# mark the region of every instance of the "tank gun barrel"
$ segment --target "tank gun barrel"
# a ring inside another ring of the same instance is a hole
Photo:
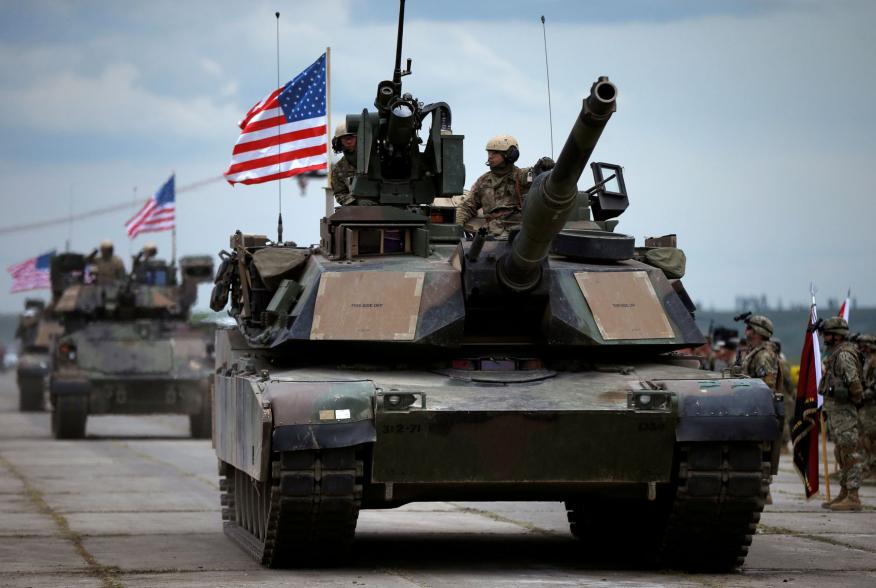
[[[498,275],[504,285],[514,291],[525,292],[535,288],[541,280],[541,266],[549,251],[552,240],[563,227],[576,201],[577,193],[577,182],[583,172],[607,122],[616,109],[617,88],[603,75],[592,85],[589,96],[584,99],[579,115],[552,170],[535,178],[526,198],[521,229],[513,241],[511,248],[498,262]]]

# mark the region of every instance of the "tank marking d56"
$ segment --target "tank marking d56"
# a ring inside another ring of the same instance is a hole
[[[604,272],[575,272],[575,278],[591,310],[601,334],[605,340],[630,339],[671,339],[675,336],[664,310],[658,299],[647,272],[641,271],[620,271]]]
[[[415,339],[425,272],[384,272],[366,271],[362,272],[326,272],[321,276],[311,330],[311,339],[320,340],[409,341]]]

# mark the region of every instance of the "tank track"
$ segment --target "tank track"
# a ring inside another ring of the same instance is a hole
[[[44,400],[43,396],[44,378],[40,377],[26,376],[19,375],[17,380],[19,391],[19,410],[22,412],[44,411]]]
[[[724,572],[733,570],[743,564],[768,494],[771,477],[770,457],[771,447],[769,443],[694,443],[680,445],[678,480],[675,496],[660,549],[660,560],[664,565],[695,571]]]
[[[240,470],[220,461],[220,488],[224,533],[260,563],[270,567],[312,566],[336,563],[353,541],[362,495],[363,462],[355,447],[316,451],[282,452],[272,461],[270,481],[257,482]]]
[[[586,553],[600,559],[621,561],[625,565],[663,566],[692,571],[727,572],[741,566],[747,554],[768,493],[770,478],[770,444],[748,443],[730,443],[722,444],[696,443],[679,446],[677,476],[672,487],[659,490],[655,501],[631,500],[566,501],[567,515],[572,535],[584,542]]]

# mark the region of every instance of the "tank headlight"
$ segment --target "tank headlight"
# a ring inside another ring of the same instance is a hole
[[[672,405],[672,393],[660,391],[643,391],[641,392],[630,392],[628,395],[628,408],[639,410],[670,410]]]
[[[412,408],[416,408],[420,409],[425,408],[425,395],[421,393],[390,392],[382,395],[384,399],[382,403],[384,410],[393,411],[407,410]]]

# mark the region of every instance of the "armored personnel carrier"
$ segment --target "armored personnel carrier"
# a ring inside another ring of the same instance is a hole
[[[374,110],[346,116],[347,129],[357,134],[357,172],[350,182],[351,194],[378,205],[342,207],[321,221],[321,244],[307,248],[239,232],[231,238],[231,252],[223,252],[211,305],[218,310],[228,301],[237,327],[217,331],[213,439],[219,461],[222,514],[226,534],[265,566],[339,564],[353,541],[359,510],[392,508],[419,500],[561,501],[566,506],[571,533],[587,545],[581,556],[612,548],[625,558],[687,569],[731,570],[743,562],[777,465],[783,407],[761,381],[699,370],[699,363],[674,352],[704,342],[693,320],[694,309],[679,279],[681,253],[669,237],[635,249],[632,238],[612,231],[628,202],[620,166],[594,164],[595,188],[582,192],[576,185],[616,104],[617,87],[603,76],[592,85],[553,169],[536,177],[525,199],[521,225],[505,240],[490,240],[484,230],[467,236],[454,221],[454,209],[431,206],[433,199],[463,192],[463,137],[452,132],[450,107],[442,102],[425,105],[401,89],[401,57],[403,1],[394,78],[378,84]]]
[[[176,268],[160,260],[137,261],[131,275],[122,280],[74,284],[65,290],[55,306],[55,313],[63,323],[64,333],[54,345],[53,367],[49,379],[53,435],[60,439],[84,438],[88,415],[174,413],[189,414],[192,437],[209,437],[211,429],[210,378],[212,371],[212,343],[204,331],[189,324],[190,309],[196,298],[198,283],[212,280],[213,264],[208,255],[180,258],[181,282],[176,280]],[[85,271],[86,259],[80,255],[69,263]]]
[[[62,253],[53,256],[50,268],[51,300],[48,305],[41,299],[27,299],[16,330],[16,336],[19,340],[19,359],[17,367],[17,380],[19,391],[19,407],[22,412],[44,410],[47,378],[51,371],[52,361],[51,350],[55,339],[62,334],[63,329],[54,312],[54,307],[66,287],[83,282],[82,256],[77,254]]]

